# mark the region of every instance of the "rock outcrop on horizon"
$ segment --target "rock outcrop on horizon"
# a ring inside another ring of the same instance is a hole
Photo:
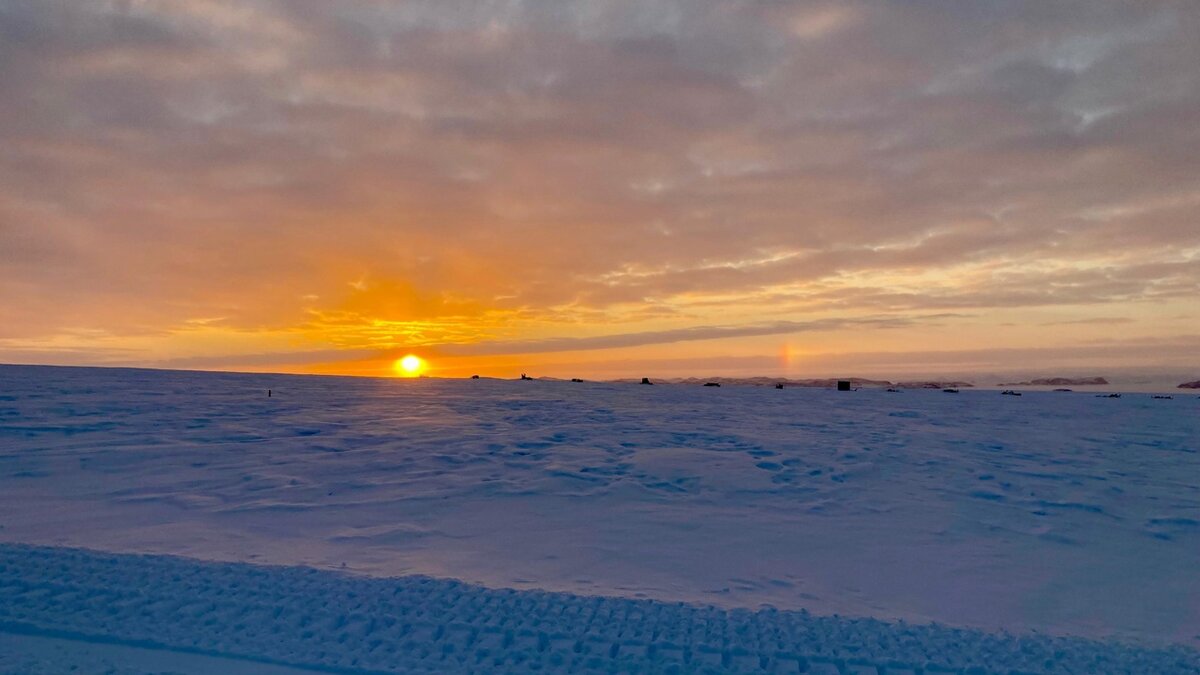
[[[1200,379],[1195,381],[1187,382],[1179,384],[1176,388],[1189,389],[1200,389]]]
[[[1076,386],[1099,385],[1106,385],[1110,384],[1106,378],[1102,377],[1072,378],[1058,377],[1051,378],[1039,378],[1021,382],[1000,383],[995,386]]]
[[[897,388],[917,389],[952,389],[974,387],[974,383],[962,381],[907,381],[896,383]]]

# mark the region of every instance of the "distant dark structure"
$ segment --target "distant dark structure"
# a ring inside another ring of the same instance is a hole
[[[1153,395],[1152,398],[1157,399],[1172,399],[1174,398],[1170,395]]]
[[[896,388],[888,388],[887,387],[886,392],[893,393],[900,393],[900,390]]]
[[[1072,392],[1073,390],[1069,388],[1057,388],[1052,391],[1056,392]]]
[[[784,389],[784,384],[782,383],[777,383],[775,386],[775,388],[780,390]]]
[[[837,391],[851,391],[851,382],[847,380],[838,380],[837,385]]]
[[[480,376],[478,375],[473,375],[472,374],[471,379],[475,380],[480,379]]]
[[[1102,398],[1121,398],[1121,393],[1111,393],[1109,394],[1099,394],[1095,397]]]
[[[640,384],[645,385],[653,385],[653,384],[648,377],[643,377],[640,383]]]
[[[1005,390],[1001,392],[1001,395],[1017,396],[1021,396],[1022,394],[1013,390]]]
[[[714,382],[707,382],[702,386],[707,387],[720,387],[721,385],[720,383]]]
[[[272,397],[272,390],[270,389],[268,389],[268,396],[269,398]]]
[[[946,388],[942,390],[945,393],[955,393],[955,394],[959,393],[959,389],[957,388]]]
[[[577,383],[581,383],[585,381],[584,380],[580,378],[571,378],[571,382]]]
[[[522,373],[520,377],[520,380],[525,381],[529,380],[533,380],[533,378],[524,373]]]

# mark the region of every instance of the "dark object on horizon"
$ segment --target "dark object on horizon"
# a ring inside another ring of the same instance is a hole
[[[900,393],[900,390],[895,388],[888,388],[887,387],[886,392],[893,393]]]
[[[471,379],[475,380],[480,379],[480,376],[478,375],[473,375],[472,374]]]
[[[901,389],[937,389],[956,388],[973,387],[973,383],[962,381],[903,381],[894,384],[894,386]]]
[[[578,383],[582,383],[584,380],[580,378],[571,378],[571,382]]]
[[[1111,393],[1109,394],[1099,394],[1095,397],[1102,398],[1121,398],[1121,393]]]
[[[529,380],[533,380],[533,378],[524,373],[522,373],[520,377],[520,380],[524,381]]]
[[[839,380],[837,383],[837,391],[851,391],[851,382],[848,380]]]
[[[959,389],[955,388],[946,388],[942,390],[945,393],[959,393]]]
[[[707,387],[720,387],[721,385],[720,383],[714,382],[707,382],[702,386]]]
[[[640,384],[645,385],[653,385],[653,384],[648,377],[643,377]]]
[[[1023,395],[1019,392],[1017,392],[1013,390],[1005,390],[1001,392],[1001,395],[1019,396]]]
[[[1067,388],[1058,388],[1053,390],[1053,391],[1058,392],[1071,392],[1074,390]]]
[[[785,378],[761,376],[757,377],[731,377],[715,376],[706,378],[697,378],[693,377],[683,378],[660,379],[656,383],[668,383],[689,386],[693,385],[700,386],[709,381],[715,381],[720,383],[724,386],[765,386],[772,387],[778,384],[784,384],[785,388],[791,388],[795,387],[828,389],[836,387],[838,379],[845,379],[851,382],[851,389],[867,387],[874,387],[881,388],[898,385],[890,381],[852,377],[842,378],[790,379]],[[640,378],[616,380],[620,382],[637,383]],[[950,386],[954,383],[949,383],[944,386]]]
[[[1102,377],[1089,377],[1077,378],[1054,377],[1050,378],[1038,378],[1020,382],[1013,382],[1001,383],[996,386],[1040,386],[1069,385],[1073,386],[1080,385],[1106,385],[1110,384],[1106,378]]]
[[[1152,398],[1155,399],[1172,399],[1174,398],[1170,395],[1153,395]]]
[[[777,383],[775,386],[776,389],[780,389],[780,390],[784,389],[784,384],[782,383]]]
[[[1178,385],[1177,384],[1177,388],[1186,389],[1200,389],[1200,380],[1195,380],[1197,381],[1185,382]]]

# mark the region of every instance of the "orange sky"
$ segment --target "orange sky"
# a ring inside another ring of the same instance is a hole
[[[1200,69],[1200,7],[1194,3],[860,3],[582,2],[542,3],[220,2],[183,0],[118,3],[5,3],[0,19],[0,362],[110,365],[391,375],[394,360],[410,352],[426,359],[428,375],[541,375],[597,377],[696,375],[879,376],[1024,370],[1058,375],[1115,367],[1196,368],[1200,360]]]

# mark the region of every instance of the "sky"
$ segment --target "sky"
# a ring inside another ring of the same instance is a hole
[[[704,1],[420,1],[0,0],[0,362],[386,375],[404,354],[419,355],[426,375],[631,377],[644,375],[901,376],[1016,371],[1045,375],[1098,374],[1117,368],[1200,369],[1200,2],[899,0],[870,2]]]

